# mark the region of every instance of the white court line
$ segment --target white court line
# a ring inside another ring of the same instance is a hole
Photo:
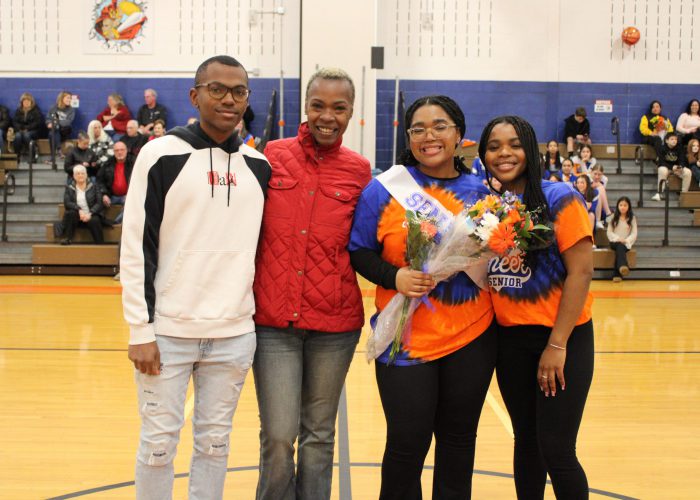
[[[512,425],[509,417],[507,413],[500,405],[489,389],[489,391],[487,391],[486,400],[509,434],[512,439],[514,436]]]

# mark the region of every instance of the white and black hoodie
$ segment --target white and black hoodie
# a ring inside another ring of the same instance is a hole
[[[262,154],[247,146],[234,134],[223,144],[216,144],[202,130],[198,123],[185,127],[177,127],[161,138],[151,141],[141,149],[132,173],[124,214],[120,265],[124,315],[130,326],[130,345],[155,341],[155,334],[187,338],[219,338],[235,336],[255,331],[253,316],[255,309],[252,287],[254,278],[255,257],[263,211],[266,188],[271,174],[270,165]]]

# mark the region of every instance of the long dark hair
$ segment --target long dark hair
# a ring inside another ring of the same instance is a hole
[[[698,103],[699,107],[700,105],[700,101],[697,99],[691,99],[691,100],[688,104],[686,110],[686,112],[689,116],[691,113],[691,107],[693,103]],[[700,110],[698,112],[700,115]]]
[[[630,198],[626,196],[621,196],[618,200],[616,204],[614,213],[613,217],[611,221],[611,225],[613,229],[618,225],[621,215],[619,208],[619,204],[623,201],[627,202],[628,206],[628,210],[626,218],[630,226],[635,216],[632,209],[632,204]]]
[[[552,222],[545,196],[542,189],[542,168],[536,135],[532,126],[524,119],[518,116],[509,115],[495,118],[488,123],[481,134],[478,150],[480,159],[486,167],[487,179],[490,185],[490,173],[484,158],[488,141],[494,126],[501,124],[509,124],[513,126],[525,153],[526,163],[526,169],[524,174],[526,181],[523,197],[523,201],[529,211],[539,210],[538,222],[545,224]]]
[[[646,115],[648,120],[656,116],[662,116],[661,111],[662,113],[663,107],[661,103],[661,102],[657,100],[653,100],[649,105],[649,109]],[[652,109],[654,105],[655,104],[659,104],[660,110],[659,115],[655,115],[652,113]]]
[[[545,163],[544,167],[545,171],[549,172],[556,171],[560,171],[562,162],[558,147],[558,142],[555,140],[550,140],[547,144],[547,148],[544,153]],[[552,158],[548,148],[551,143],[557,144],[557,150],[554,155],[554,158]],[[550,169],[552,165],[551,160],[554,159],[554,164],[555,170]]]
[[[454,122],[458,129],[460,140],[466,132],[466,123],[464,113],[456,102],[448,96],[440,95],[430,95],[421,97],[412,103],[406,111],[404,121],[407,147],[399,156],[399,163],[403,165],[409,165],[416,166],[420,163],[414,156],[410,148],[410,137],[408,134],[408,130],[411,126],[413,116],[418,109],[427,105],[436,105],[442,108]],[[461,173],[471,173],[471,170],[466,167],[463,162],[461,157],[454,157],[454,169]]]
[[[577,184],[579,179],[583,179],[585,181],[586,185],[585,191],[582,193],[585,199],[589,203],[593,201],[595,197],[595,193],[592,187],[590,178],[585,174],[583,174],[577,177],[576,182]],[[576,184],[576,190],[581,192]]]

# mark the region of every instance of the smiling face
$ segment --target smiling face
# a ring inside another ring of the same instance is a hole
[[[690,113],[694,115],[696,115],[699,113],[700,109],[700,102],[696,101],[693,101],[690,105]]]
[[[207,135],[218,143],[224,142],[233,132],[248,105],[247,99],[237,102],[229,91],[220,99],[212,98],[206,86],[190,89],[190,99],[193,106],[199,109],[200,116],[199,121],[201,127]],[[208,84],[216,82],[229,88],[248,87],[248,77],[243,67],[226,65],[218,62],[211,62],[206,68],[197,83]]]
[[[419,162],[418,168],[425,173],[437,177],[454,177],[455,173],[454,164],[454,154],[461,137],[459,129],[455,126],[455,122],[441,106],[436,104],[426,104],[416,109],[411,118],[410,129],[424,129],[424,133],[417,135],[410,135],[410,150],[414,157]]]
[[[65,94],[62,99],[62,101],[63,105],[67,107],[71,105],[72,95],[70,94]]]
[[[352,94],[349,82],[343,80],[316,78],[309,87],[305,107],[305,112],[307,116],[309,129],[316,143],[320,146],[330,146],[336,143],[346,130],[353,113]]]
[[[80,169],[74,168],[73,173],[73,177],[77,185],[82,185],[86,182],[87,178],[87,174],[84,170]]]
[[[526,183],[526,156],[521,141],[512,125],[508,123],[499,123],[493,127],[486,145],[484,163],[490,174],[497,178],[506,190],[522,194]]]
[[[156,123],[153,128],[153,135],[156,137],[160,137],[164,135],[164,128],[162,124],[160,123]]]
[[[696,140],[697,139],[692,139],[690,142],[690,151],[695,154],[697,155],[700,151],[700,141]]]
[[[584,193],[586,192],[587,185],[586,180],[584,176],[578,176],[576,180],[576,186],[579,192]]]

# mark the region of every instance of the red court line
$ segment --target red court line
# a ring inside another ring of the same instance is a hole
[[[120,295],[122,291],[121,286],[68,286],[34,285],[29,284],[27,285],[0,285],[0,294],[21,294],[25,293],[48,294],[67,294],[90,295]],[[647,298],[651,299],[666,298],[678,298],[687,299],[700,298],[700,291],[672,291],[662,290],[656,291],[634,290],[624,291],[592,291],[595,298],[603,299],[624,298]],[[375,297],[375,288],[362,288],[362,296],[369,298]]]

